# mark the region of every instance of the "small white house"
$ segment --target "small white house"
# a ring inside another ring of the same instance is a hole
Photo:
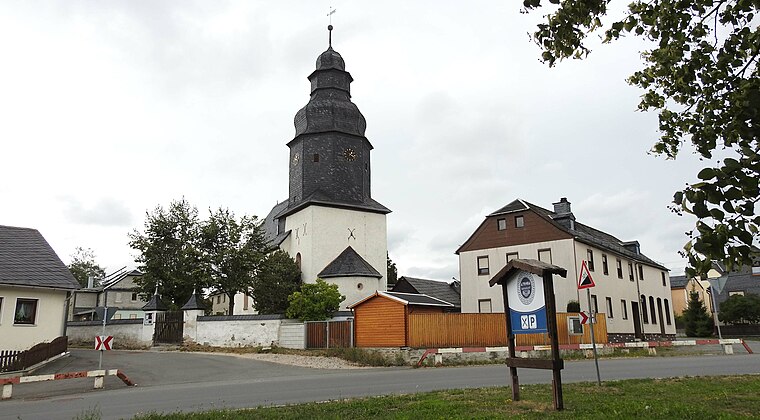
[[[35,229],[5,226],[0,226],[0,350],[25,350],[39,343],[49,342],[58,337],[65,335],[67,306],[73,291],[79,288],[79,284],[41,234]]]

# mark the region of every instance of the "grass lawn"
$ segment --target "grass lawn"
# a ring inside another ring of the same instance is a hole
[[[666,419],[679,418],[760,418],[760,376],[756,375],[610,381],[599,387],[594,383],[576,383],[563,385],[565,411],[553,411],[550,385],[527,385],[521,388],[521,401],[511,402],[511,390],[507,387],[441,391],[409,395],[389,396],[242,410],[213,411],[189,414],[145,415],[135,419],[235,419],[326,418],[330,419],[397,418],[415,419],[424,418],[502,418],[506,417],[535,419],[552,418],[582,419],[591,418],[605,419],[648,418]]]

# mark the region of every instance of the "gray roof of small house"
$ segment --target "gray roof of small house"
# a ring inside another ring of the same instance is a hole
[[[743,292],[747,294],[751,293],[756,294],[760,294],[760,275],[752,275],[752,266],[745,266],[741,268],[727,273],[727,277],[726,282],[720,295],[719,296],[719,301],[722,302],[726,300],[731,292]]]
[[[396,292],[399,287],[399,282],[405,281],[417,291],[417,293],[435,297],[446,302],[450,303],[456,307],[461,307],[461,296],[456,281],[454,284],[441,281],[403,276],[398,279],[398,281],[391,292]]]
[[[71,290],[78,289],[80,285],[43,236],[35,229],[0,225],[0,284],[19,286],[36,287]]]
[[[349,245],[344,251],[324,268],[317,276],[321,278],[342,277],[371,277],[380,278],[383,276],[363,258]]]
[[[685,276],[672,276],[671,275],[670,280],[671,289],[676,289],[685,288],[688,283],[688,278]]]
[[[448,302],[443,301],[437,298],[423,294],[419,294],[396,292],[379,292],[379,294],[386,294],[396,298],[407,302],[407,304],[412,305],[438,306],[443,307],[453,307],[454,305]]]
[[[194,292],[188,300],[182,307],[181,310],[195,310],[200,309],[205,310],[206,308],[202,300],[198,299],[198,295]]]
[[[105,276],[101,282],[99,289],[107,289],[112,287],[129,276],[139,277],[145,274],[137,269],[131,268],[123,267]]]

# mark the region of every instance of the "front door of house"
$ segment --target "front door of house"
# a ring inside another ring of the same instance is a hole
[[[634,334],[637,339],[643,339],[643,334],[641,320],[641,316],[639,310],[639,306],[638,302],[632,301],[631,302],[632,313],[634,325]]]

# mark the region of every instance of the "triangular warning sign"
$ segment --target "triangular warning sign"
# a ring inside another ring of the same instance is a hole
[[[578,283],[578,290],[583,289],[590,288],[596,286],[592,278],[588,269],[585,259],[582,264],[580,275]]]

